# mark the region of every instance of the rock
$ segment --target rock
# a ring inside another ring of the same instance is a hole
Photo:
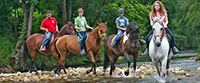
[[[142,74],[142,76],[141,74],[139,78],[141,79],[145,79],[146,78],[145,75]]]
[[[177,80],[183,80],[183,78],[177,78]]]
[[[191,70],[189,69],[184,69],[185,72],[189,72]]]
[[[183,70],[179,71],[175,71],[175,74],[178,75],[185,75],[185,71]]]
[[[190,74],[186,73],[185,75],[186,77],[190,77],[194,75],[192,74]]]
[[[198,66],[197,71],[200,71],[200,67],[199,68]]]
[[[100,80],[100,78],[93,78],[93,80]]]

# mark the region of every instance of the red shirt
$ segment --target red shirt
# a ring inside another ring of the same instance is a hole
[[[53,33],[55,33],[56,29],[57,22],[55,18],[51,17],[50,19],[46,18],[42,21],[41,26],[42,27],[47,28],[45,29],[49,29],[47,30]]]

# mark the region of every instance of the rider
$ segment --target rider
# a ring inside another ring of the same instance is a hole
[[[119,8],[121,9],[118,9],[118,13],[120,16],[116,19],[115,24],[116,22],[116,27],[118,28],[118,32],[116,37],[112,43],[110,45],[113,47],[116,43],[116,42],[119,38],[120,35],[124,33],[124,31],[128,30],[127,29],[128,24],[129,26],[129,21],[124,15],[123,17],[124,13],[124,9],[123,8]]]
[[[86,28],[94,30],[93,29],[93,28],[88,25],[87,24],[85,17],[83,16],[84,10],[81,8],[79,8],[78,11],[79,16],[77,17],[76,17],[74,25],[75,25],[75,28],[77,32],[79,37],[81,38],[80,49],[81,50],[80,53],[81,55],[85,55],[85,48],[84,50],[85,43],[84,43],[86,38],[85,34],[86,32]]]
[[[165,28],[166,33],[167,33],[171,36],[172,40],[173,47],[172,47],[174,55],[175,54],[179,53],[179,51],[176,47],[175,40],[173,35],[169,28],[167,27],[168,21],[167,12],[163,4],[159,1],[155,1],[152,7],[150,14],[150,25],[153,26],[153,24],[154,24],[152,19],[151,18],[151,17],[155,18],[159,18],[160,20],[164,15],[165,17],[163,23],[164,28]],[[149,36],[153,34],[153,33],[152,29],[148,34],[146,38],[146,49],[144,53],[144,55],[148,55],[148,50],[149,44],[148,40]]]
[[[46,14],[47,18],[46,18],[42,21],[40,29],[44,31],[44,33],[45,39],[44,39],[40,48],[40,51],[45,51],[46,50],[46,46],[45,46],[50,39],[50,37],[51,37],[53,33],[56,33],[54,32],[59,30],[58,29],[57,22],[55,18],[51,17],[52,16],[50,11],[49,10]]]

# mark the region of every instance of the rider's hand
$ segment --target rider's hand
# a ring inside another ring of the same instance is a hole
[[[167,24],[164,24],[164,28],[167,28]]]
[[[44,30],[46,31],[46,33],[50,32],[47,30],[49,29]]]
[[[81,27],[82,31],[86,31],[86,30],[82,28]]]

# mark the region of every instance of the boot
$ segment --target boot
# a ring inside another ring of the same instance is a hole
[[[143,55],[148,56],[149,56],[149,49],[147,47],[145,51],[143,54]]]
[[[145,45],[146,41],[141,39],[139,39],[139,40],[141,44],[141,45]]]
[[[179,52],[179,50],[175,47],[177,46],[173,46],[172,50],[174,54],[178,54]]]
[[[117,42],[113,42],[109,44],[112,46],[113,47],[116,43]]]
[[[46,47],[45,46],[41,46],[40,49],[40,51],[46,51]]]
[[[85,54],[85,49],[83,49],[80,51],[80,55],[85,55],[86,53]]]

